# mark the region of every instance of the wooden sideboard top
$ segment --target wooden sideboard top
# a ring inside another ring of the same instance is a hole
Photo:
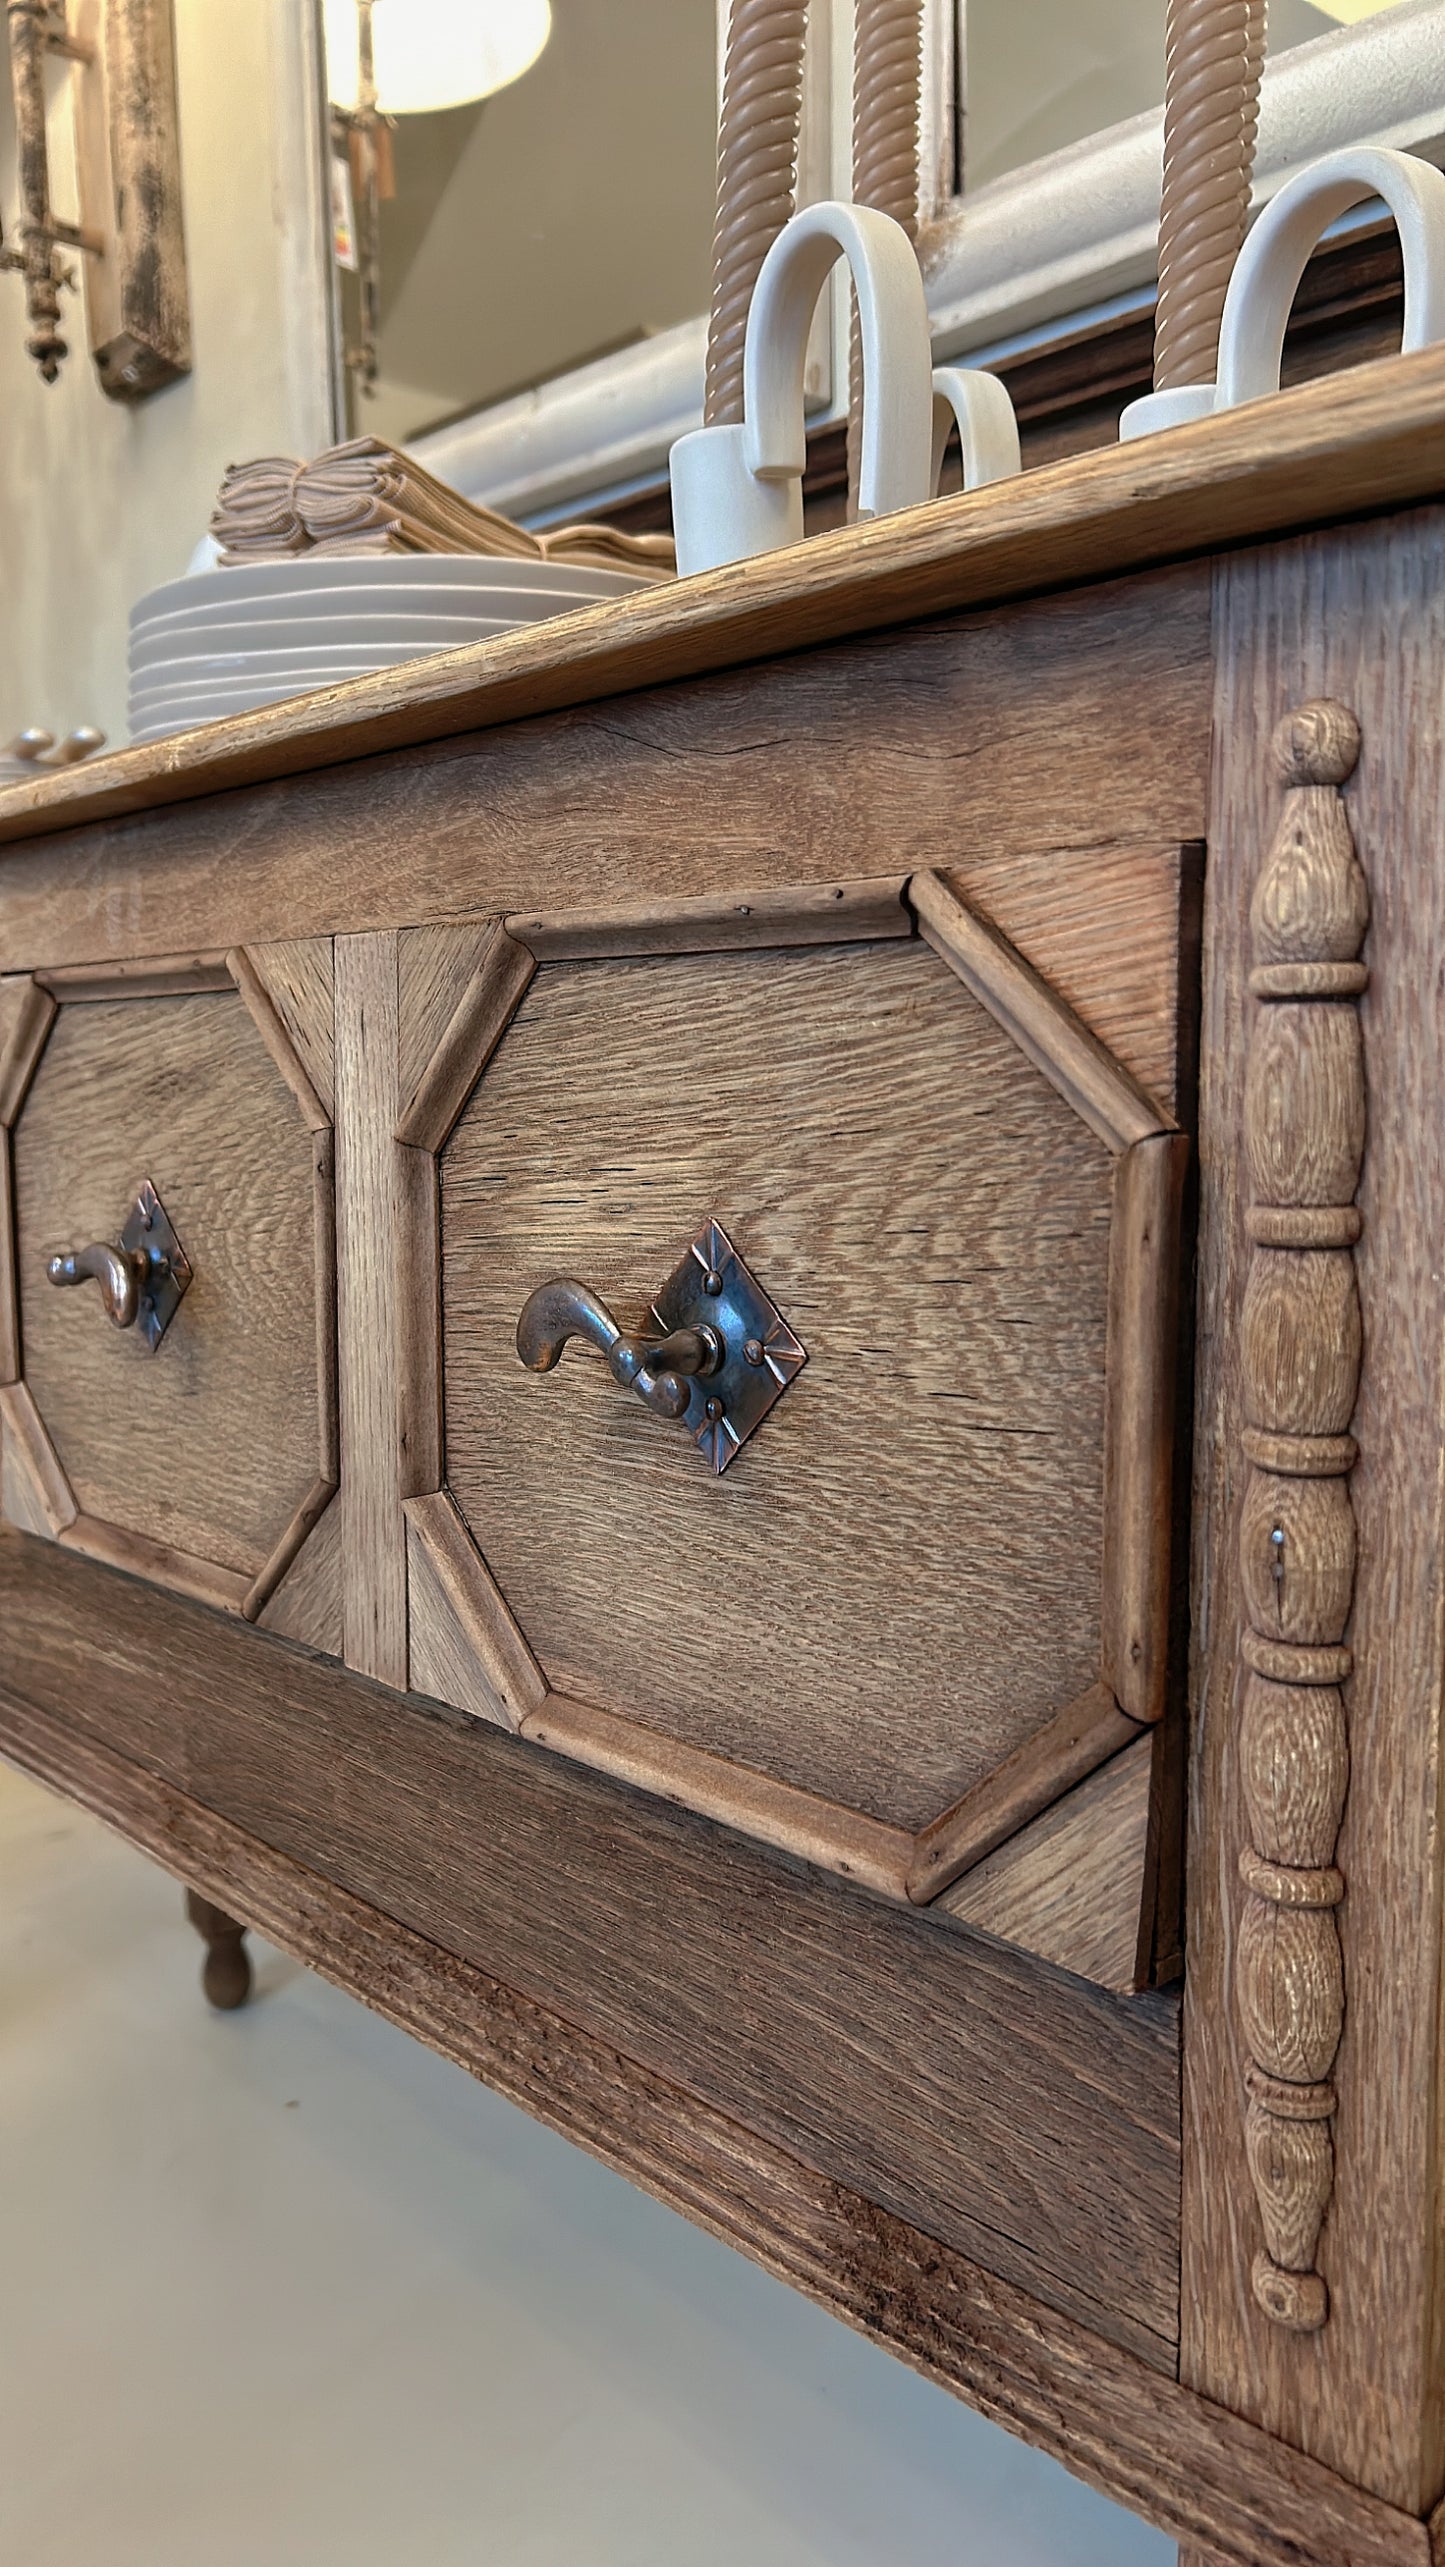
[[[1087,454],[973,493],[812,538],[804,545],[587,609],[143,747],[129,749],[0,790],[0,845],[544,713],[933,615],[996,603],[1432,498],[1445,491],[1445,345],[1334,375],[1168,434]]]

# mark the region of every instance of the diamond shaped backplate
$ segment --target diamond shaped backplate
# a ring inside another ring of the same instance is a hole
[[[125,1221],[119,1243],[122,1253],[132,1259],[144,1258],[146,1271],[141,1282],[137,1326],[152,1352],[158,1348],[192,1279],[191,1265],[151,1182],[143,1180]]]
[[[807,1360],[806,1350],[749,1269],[720,1223],[707,1223],[652,1304],[652,1316],[661,1331],[707,1326],[723,1340],[724,1363],[711,1376],[691,1380],[689,1404],[681,1419],[716,1474],[725,1471]]]

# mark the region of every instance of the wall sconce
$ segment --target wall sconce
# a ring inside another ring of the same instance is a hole
[[[482,100],[521,77],[541,55],[551,32],[551,0],[324,0],[324,31],[334,143],[354,205],[354,219],[337,223],[340,263],[357,271],[360,291],[360,343],[346,358],[362,393],[375,392],[380,311],[380,204],[395,193],[391,136],[397,116],[438,111]]]
[[[27,348],[46,382],[54,382],[69,346],[61,331],[60,294],[77,282],[65,252],[77,252],[84,266],[88,338],[103,390],[116,400],[135,401],[190,372],[190,334],[182,220],[172,0],[22,0],[5,0],[21,196],[16,248],[0,247],[0,266],[24,275],[29,329]],[[79,199],[78,220],[70,221],[55,212],[47,137],[46,68],[49,55],[70,63]]]

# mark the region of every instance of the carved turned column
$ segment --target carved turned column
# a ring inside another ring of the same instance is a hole
[[[1303,2331],[1325,2325],[1330,2300],[1314,2256],[1334,2181],[1332,2069],[1344,2024],[1344,1981],[1335,1912],[1346,1886],[1333,1861],[1348,1787],[1348,1743],[1341,1687],[1353,1663],[1344,1641],[1355,1581],[1355,1525],[1347,1478],[1357,1454],[1350,1432],[1361,1365],[1361,1316],[1354,1260],[1366,1109],[1358,998],[1369,977],[1359,957],[1368,921],[1368,892],[1339,788],[1355,767],[1361,737],[1353,714],[1327,700],[1303,706],[1278,726],[1272,751],[1286,794],[1278,829],[1251,903],[1253,1028],[1244,1112],[1253,1250],[1243,1306],[1244,1455],[1250,1466],[1239,1537],[1246,1618],[1240,1743],[1248,1835],[1239,1863],[1246,1894],[1236,1956],[1236,1994],[1248,2049],[1246,2144],[1265,2237],[1251,2272],[1255,2300],[1276,2323]]]

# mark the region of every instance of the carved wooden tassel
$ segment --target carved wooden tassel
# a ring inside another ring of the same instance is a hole
[[[1252,2267],[1254,2298],[1270,2318],[1293,2329],[1316,2330],[1328,2319],[1328,2290],[1313,2261],[1334,2178],[1332,2070],[1344,2022],[1343,1966],[1335,1913],[1345,1887],[1334,1860],[1349,1776],[1342,1684],[1353,1662],[1344,1642],[1355,1578],[1355,1526],[1347,1479],[1357,1453],[1349,1432],[1361,1367],[1361,1317],[1353,1253],[1361,1222],[1354,1204],[1365,1146],[1365,1084],[1357,1000],[1369,977],[1359,957],[1368,921],[1368,891],[1339,789],[1359,756],[1359,725],[1346,707],[1325,700],[1301,707],[1276,730],[1272,754],[1286,793],[1278,830],[1252,900],[1253,993],[1259,1004],[1244,1103],[1253,1254],[1243,1304],[1244,1453],[1250,1468],[1241,1521],[1244,1680],[1240,1749],[1249,1840],[1239,1861],[1247,1896],[1237,1950],[1236,1993],[1248,2048],[1246,2146],[1266,2240]]]

